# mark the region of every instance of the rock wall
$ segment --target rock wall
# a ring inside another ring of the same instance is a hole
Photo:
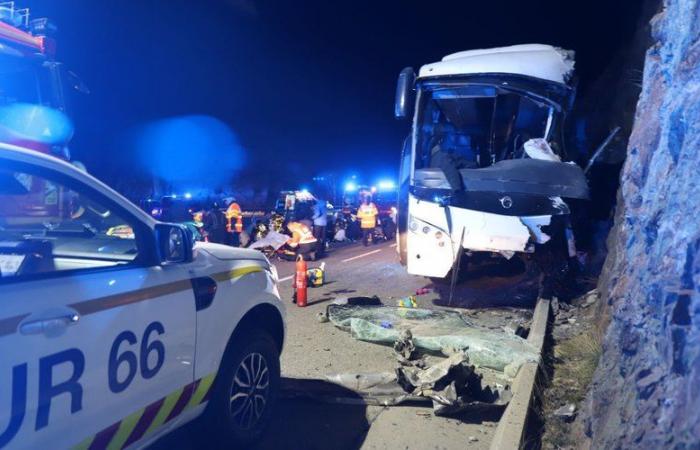
[[[652,34],[655,44],[647,51],[642,90],[622,174],[614,227],[608,241],[609,254],[599,284],[607,305],[611,320],[604,338],[603,352],[589,396],[588,413],[584,424],[592,448],[700,448],[700,0],[664,0],[662,11],[652,19]]]

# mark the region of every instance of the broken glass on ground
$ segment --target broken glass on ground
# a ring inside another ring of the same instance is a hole
[[[527,362],[539,362],[539,351],[524,339],[512,333],[484,328],[464,318],[462,314],[455,311],[398,308],[382,306],[329,305],[327,311],[328,318],[336,326],[351,333],[352,337],[359,340],[389,345],[394,345],[405,330],[410,330],[413,345],[421,351],[451,355],[458,351],[464,351],[469,358],[471,364],[503,372],[512,379],[521,365]]]

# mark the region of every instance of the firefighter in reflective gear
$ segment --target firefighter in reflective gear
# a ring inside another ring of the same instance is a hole
[[[311,229],[308,225],[302,222],[291,222],[286,226],[292,234],[286,245],[293,251],[294,256],[301,255],[308,260],[314,260],[317,243],[317,239],[315,238]]]
[[[370,242],[372,233],[377,224],[378,208],[371,202],[369,197],[365,197],[362,203],[358,209],[357,216],[360,220],[360,225],[362,232],[364,245],[368,246]]]
[[[240,237],[243,230],[242,211],[240,206],[237,202],[233,201],[229,205],[226,211],[226,218],[227,222],[226,229],[230,240],[229,244],[237,247],[240,246]]]

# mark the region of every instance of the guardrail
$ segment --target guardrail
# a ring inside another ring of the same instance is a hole
[[[506,408],[496,429],[490,448],[492,450],[516,450],[522,447],[529,414],[533,398],[534,389],[538,373],[539,363],[526,363],[520,368],[512,386],[513,397]],[[548,323],[550,308],[550,300],[540,298],[537,302],[533,316],[532,325],[528,337],[528,342],[538,348],[541,356]]]

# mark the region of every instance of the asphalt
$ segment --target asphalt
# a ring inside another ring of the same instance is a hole
[[[287,306],[287,337],[281,360],[283,383],[291,384],[300,379],[323,385],[326,374],[392,371],[396,361],[389,347],[358,341],[329,323],[320,323],[317,319],[318,312],[324,312],[328,304],[339,297],[378,296],[384,304],[394,305],[397,299],[415,293],[418,288],[431,287],[433,292],[418,297],[419,307],[443,308],[448,300],[445,286],[435,285],[428,279],[408,275],[398,261],[395,244],[386,242],[366,247],[356,244],[330,250],[326,258],[326,285],[308,290],[308,307],[298,307],[291,302],[294,262],[275,261],[280,279],[280,293]],[[324,449],[328,448],[347,449],[439,449],[488,448],[494,431],[503,409],[498,407],[482,408],[451,418],[435,417],[429,405],[415,405],[391,407],[321,403],[310,400],[286,398],[280,401],[269,431],[256,448]],[[475,308],[511,305],[532,306],[536,296],[531,273],[518,263],[492,264],[486,263],[474,268],[455,294],[452,306]],[[179,449],[202,448],[202,438],[187,427],[156,444],[155,448]],[[321,261],[309,262],[310,267],[320,266]]]

